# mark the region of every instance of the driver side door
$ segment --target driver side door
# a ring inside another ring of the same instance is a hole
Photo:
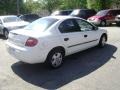
[[[99,43],[99,30],[95,30],[96,27],[91,24],[88,22],[84,20],[80,19],[76,19],[76,21],[78,24],[80,28],[80,32],[81,30],[80,34],[83,39],[83,43],[82,41],[80,48],[81,46],[82,50],[95,46]]]

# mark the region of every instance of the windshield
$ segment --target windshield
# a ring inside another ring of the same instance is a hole
[[[108,12],[108,10],[103,10],[101,11],[100,11],[95,15],[100,16],[105,16]]]
[[[9,17],[5,17],[3,20],[4,23],[15,22],[21,21],[21,19],[16,16],[13,16]]]
[[[75,10],[69,15],[78,15],[79,14],[79,10]]]
[[[47,29],[53,24],[58,21],[58,19],[50,18],[41,18],[33,22],[24,28],[27,30],[38,30],[43,31]]]

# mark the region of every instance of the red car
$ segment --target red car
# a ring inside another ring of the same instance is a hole
[[[88,17],[88,21],[97,25],[99,25],[104,26],[109,25],[115,22],[115,18],[119,13],[120,15],[120,10],[116,9],[106,9],[108,10],[103,10],[99,11],[96,15],[89,18]]]

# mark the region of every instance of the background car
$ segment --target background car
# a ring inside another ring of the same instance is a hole
[[[116,24],[119,26],[120,26],[120,15],[117,15],[115,19]]]
[[[39,15],[35,14],[23,14],[25,15],[20,15],[19,18],[23,20],[28,22],[32,22],[42,17],[39,17]]]
[[[52,16],[63,15],[68,15],[74,10],[58,10],[56,11],[55,11],[51,14]]]
[[[97,25],[105,26],[108,25],[112,25],[110,24],[115,23],[115,18],[119,13],[120,15],[120,10],[114,9],[106,9],[108,10],[103,10],[99,11],[96,15],[89,18],[88,17],[88,21]]]
[[[7,38],[8,38],[9,31],[13,30],[14,29],[22,28],[29,24],[29,23],[22,20],[16,16],[14,15],[9,15],[5,16],[0,16],[0,34],[4,35],[6,39]]]
[[[41,18],[30,24],[23,29],[12,31],[11,31],[9,35],[9,39],[7,41],[7,48],[9,53],[16,58],[24,62],[32,64],[37,63],[47,63],[53,67],[53,68],[57,68],[62,65],[64,56],[70,55],[77,52],[93,47],[97,45],[100,47],[104,47],[107,40],[107,31],[102,29],[100,29],[94,25],[80,18],[67,16],[50,16],[42,18]]]
[[[69,15],[79,17],[85,19],[87,19],[92,16],[96,14],[96,11],[92,9],[74,9],[76,10],[72,10],[74,11]]]

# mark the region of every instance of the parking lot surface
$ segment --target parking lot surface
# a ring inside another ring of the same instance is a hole
[[[0,90],[38,90],[49,89],[54,90],[52,89],[67,90],[120,90],[120,41],[120,27],[113,26],[111,27],[100,27],[108,30],[108,40],[107,45],[103,48],[94,47],[94,48],[86,50],[82,52],[66,57],[64,64],[61,68],[57,69],[52,69],[47,67],[43,64],[38,64],[32,65],[23,63],[15,59],[8,54],[6,50],[6,44],[5,46],[6,39],[5,41],[1,35],[0,40]]]

